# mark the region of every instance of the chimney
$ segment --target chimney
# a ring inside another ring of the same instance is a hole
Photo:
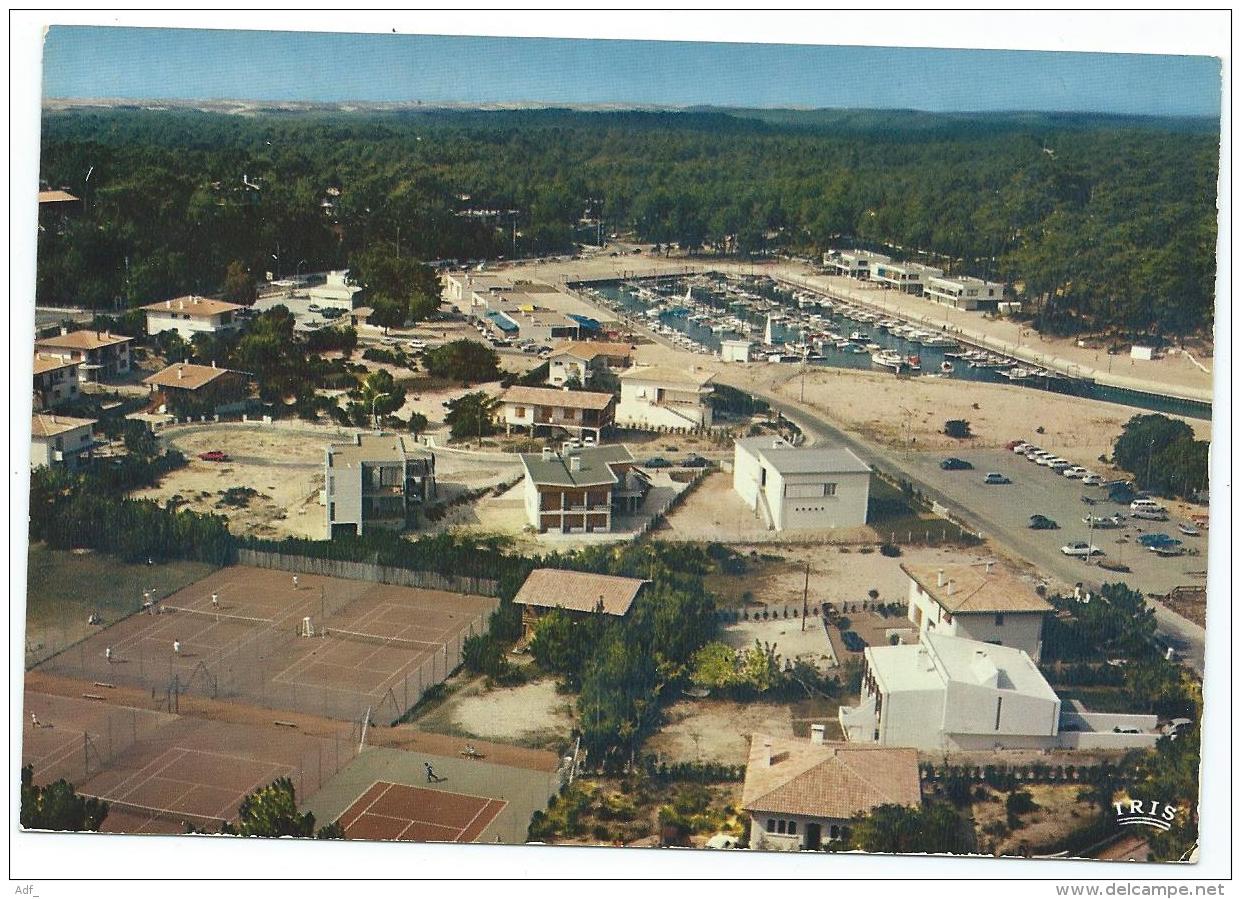
[[[542,461],[550,461],[554,456],[554,450],[550,447],[542,447]]]
[[[184,366],[178,366],[177,371],[177,378],[182,380],[183,376],[183,372]]]
[[[987,560],[985,563],[985,571],[987,576],[991,575],[992,568],[994,564],[994,560]]]
[[[67,336],[70,332],[68,326],[61,326],[59,330],[61,336]]]
[[[211,367],[214,369],[217,368],[216,360],[213,359],[211,363]]]
[[[954,580],[950,578],[947,582],[947,595],[951,596],[954,591]]]
[[[820,745],[825,743],[825,724],[812,724],[810,728],[811,743]]]
[[[165,305],[166,309],[171,309],[172,307],[171,305],[172,301],[170,300],[166,300]]]
[[[575,454],[570,456],[570,470],[574,472],[581,472],[581,459],[580,455]]]
[[[945,585],[944,572],[942,568],[937,571],[937,586],[942,588]]]
[[[770,739],[764,738],[762,746],[763,746],[763,751],[762,762],[765,767],[770,767],[772,763],[772,744]]]

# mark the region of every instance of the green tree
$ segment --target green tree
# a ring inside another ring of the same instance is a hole
[[[962,821],[958,812],[948,803],[934,802],[919,808],[890,804],[882,805],[854,818],[849,827],[849,843],[851,848],[871,853],[967,853],[970,848],[963,834]]]
[[[710,688],[725,688],[733,686],[738,682],[737,652],[725,643],[711,642],[700,648],[692,657],[690,678],[697,685]]]
[[[496,380],[500,377],[499,358],[494,349],[477,341],[463,338],[430,349],[423,355],[423,363],[428,373],[433,377],[469,384]]]
[[[294,787],[290,778],[282,777],[245,796],[240,806],[238,823],[234,825],[227,823],[221,828],[221,833],[232,835],[252,837],[315,837],[321,839],[338,839],[343,837],[343,829],[337,824],[332,824],[315,831],[315,816],[311,812],[298,813]]]
[[[449,402],[445,420],[450,428],[450,434],[454,440],[466,440],[472,438],[479,438],[495,433],[494,413],[499,406],[499,401],[484,392],[479,391],[467,394]]]
[[[61,779],[45,786],[38,786],[33,783],[33,765],[25,765],[21,770],[20,823],[23,828],[35,830],[70,831],[98,831],[108,813],[108,802],[91,797],[80,796],[71,783]]]
[[[244,263],[234,260],[229,263],[226,271],[223,288],[224,296],[231,301],[245,305],[252,305],[257,297],[257,292],[254,278]]]

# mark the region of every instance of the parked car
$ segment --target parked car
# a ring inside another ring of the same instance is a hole
[[[1040,514],[1030,515],[1028,528],[1039,530],[1058,529],[1058,524],[1052,519],[1046,516]]]
[[[407,342],[407,347],[411,350],[417,352],[425,351],[428,347],[427,343],[424,341],[415,339]]]
[[[995,472],[990,472],[986,474],[983,483],[987,485],[997,485],[1010,484],[1011,480],[1006,476],[1001,473]]]
[[[1085,558],[1104,554],[1102,550],[1088,543],[1079,541],[1075,541],[1067,544],[1061,547],[1062,554],[1072,557],[1078,557]]]
[[[1105,482],[1101,475],[1087,471],[1087,473],[1082,476],[1082,484],[1088,486],[1100,486]]]
[[[1080,466],[1070,466],[1061,471],[1062,476],[1067,478],[1076,479],[1084,477],[1088,472],[1088,470]]]
[[[1123,518],[1117,514],[1110,516],[1086,516],[1082,518],[1082,523],[1094,528],[1101,529],[1111,529],[1123,526],[1124,522]]]
[[[214,450],[200,453],[198,458],[203,461],[220,463],[230,461],[230,457],[222,451],[218,450]]]
[[[336,308],[325,308],[320,313],[321,317],[327,320],[334,320],[340,318],[344,315],[344,310]]]
[[[649,468],[668,468],[672,467],[672,463],[667,459],[660,457],[653,457],[647,459],[642,463],[642,467]]]
[[[703,457],[696,455],[688,458],[681,463],[683,467],[694,468],[703,468],[709,466],[710,462]]]
[[[1163,733],[1169,737],[1173,741],[1193,725],[1192,719],[1181,717],[1170,720],[1163,728]]]
[[[1056,473],[1060,473],[1070,467],[1071,463],[1067,460],[1060,458],[1054,458],[1047,463],[1047,467],[1052,471]]]
[[[954,457],[944,458],[940,463],[940,468],[944,470],[969,470],[974,468],[971,462]]]
[[[1187,536],[1196,537],[1201,535],[1201,531],[1196,524],[1188,522],[1181,522],[1177,524],[1177,529],[1183,534]]]
[[[321,311],[322,307],[317,304],[313,303],[307,306],[308,311],[317,313]]]
[[[1162,533],[1157,533],[1153,534],[1143,534],[1138,537],[1139,544],[1146,547],[1150,547],[1164,545],[1179,545],[1181,541],[1171,537],[1170,535]]]
[[[841,634],[842,641],[848,650],[854,652],[861,652],[865,649],[867,645],[866,641],[862,638],[855,631],[849,630]]]

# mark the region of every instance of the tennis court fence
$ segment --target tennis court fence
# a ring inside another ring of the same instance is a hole
[[[237,564],[352,580],[368,581],[393,585],[473,594],[493,597],[498,595],[498,581],[494,579],[455,575],[444,575],[436,572],[381,565],[373,563],[319,558],[243,548],[237,550]]]

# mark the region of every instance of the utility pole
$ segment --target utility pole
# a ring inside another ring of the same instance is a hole
[[[808,585],[810,569],[810,564],[808,560],[805,565],[805,574],[803,594],[803,605],[801,625],[802,633],[806,628],[806,620],[808,613]]]

